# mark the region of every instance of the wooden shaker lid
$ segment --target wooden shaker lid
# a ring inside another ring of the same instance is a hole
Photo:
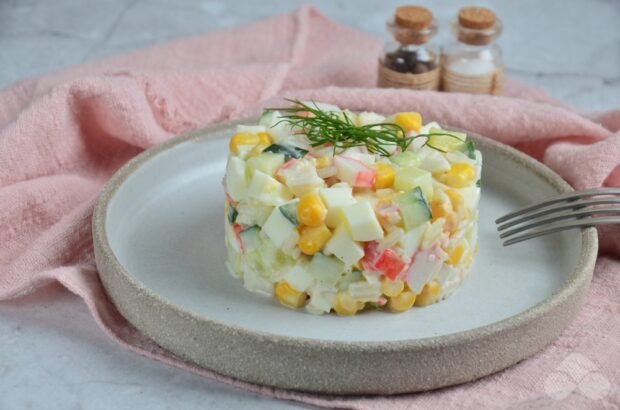
[[[460,9],[458,16],[459,25],[469,29],[491,29],[495,25],[496,19],[495,13],[491,10],[481,7],[465,7]]]
[[[416,30],[422,30],[431,26],[433,18],[432,13],[426,8],[418,6],[401,6],[396,9],[394,18],[396,25],[405,28]]]

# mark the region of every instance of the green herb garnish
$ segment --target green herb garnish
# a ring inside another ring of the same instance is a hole
[[[235,208],[231,205],[229,205],[228,212],[228,219],[231,224],[235,223],[238,215],[238,212],[236,208]]]
[[[406,131],[396,123],[378,123],[359,126],[355,124],[346,112],[335,112],[321,110],[316,103],[307,104],[295,99],[286,99],[295,106],[287,108],[268,108],[268,110],[276,110],[284,113],[275,125],[285,123],[300,130],[307,138],[312,147],[327,145],[333,146],[334,152],[358,146],[366,146],[369,152],[388,157],[392,152],[387,148],[396,146],[404,153],[415,138],[428,138],[431,134],[420,134],[406,138]],[[443,153],[441,149],[429,145],[428,140],[424,144]],[[436,132],[432,135],[443,135],[454,137],[450,134],[441,134]]]
[[[263,150],[263,152],[269,152],[278,154],[283,154],[285,157],[285,162],[293,158],[298,159],[306,155],[308,151],[298,147],[292,146],[286,146],[277,144],[273,144]]]
[[[327,145],[332,145],[335,151],[339,149],[345,149],[358,146],[366,146],[370,152],[377,153],[388,157],[390,153],[386,147],[397,146],[404,152],[414,138],[404,138],[405,130],[397,124],[389,123],[381,123],[356,126],[346,112],[334,112],[321,110],[315,103],[309,105],[297,100],[287,100],[295,105],[289,108],[275,108],[283,114],[278,123],[284,122],[293,127],[300,128],[306,136],[312,147]]]

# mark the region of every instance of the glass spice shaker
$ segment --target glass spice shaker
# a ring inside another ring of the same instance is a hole
[[[502,24],[493,11],[480,7],[465,7],[460,10],[457,18],[452,24],[452,32],[456,37],[456,41],[446,47],[442,54],[442,90],[446,91],[485,94],[499,94],[501,90],[503,73],[503,68],[501,60],[501,49],[493,42],[502,33]]]
[[[386,44],[383,55],[379,60],[378,87],[409,88],[420,90],[437,90],[439,86],[440,73],[439,64],[439,53],[437,48],[433,46],[431,40],[437,31],[437,24],[431,12],[426,8],[415,6],[403,6],[397,8],[393,19],[387,23],[387,29],[392,35],[395,41],[391,41]]]

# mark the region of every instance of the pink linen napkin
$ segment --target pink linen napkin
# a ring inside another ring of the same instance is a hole
[[[279,16],[247,26],[182,40],[16,84],[0,93],[0,300],[10,301],[56,281],[83,299],[98,324],[111,337],[132,351],[240,388],[275,397],[330,407],[362,409],[482,408],[620,408],[620,230],[617,226],[600,228],[601,252],[587,302],[575,321],[556,342],[538,354],[502,372],[471,383],[431,392],[385,397],[342,397],[313,395],[258,386],[224,377],[184,362],[144,337],[119,314],[104,293],[94,264],[90,223],[94,203],[103,184],[123,163],[146,148],[184,132],[215,122],[258,113],[263,106],[281,102],[279,96],[311,98],[356,110],[389,111],[417,110],[425,117],[490,136],[535,156],[565,177],[575,187],[620,186],[620,109],[595,117],[585,116],[537,90],[509,83],[502,97],[374,89],[380,41],[332,22],[312,8],[304,7],[294,14]]]

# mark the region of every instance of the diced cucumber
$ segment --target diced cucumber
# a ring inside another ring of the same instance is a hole
[[[356,300],[364,302],[373,302],[378,300],[381,296],[381,286],[380,282],[371,282],[361,281],[350,284],[348,290],[349,294]]]
[[[283,269],[291,269],[295,264],[295,260],[287,255],[272,242],[272,241],[260,234],[258,237],[258,246],[254,249],[246,253],[244,260],[246,261],[253,270],[263,277],[272,278],[280,275]]]
[[[404,193],[397,197],[395,201],[399,206],[404,225],[408,231],[413,229],[430,220],[432,216],[432,214],[429,206],[420,187],[417,187],[409,192]]]
[[[238,214],[236,222],[246,226],[258,225],[262,227],[267,219],[270,215],[273,209],[273,205],[267,205],[259,201],[253,200],[249,200],[240,203],[237,208]]]
[[[408,167],[415,166],[419,163],[419,159],[417,155],[410,151],[406,151],[392,156],[390,158],[391,161],[399,166],[404,168]]]
[[[476,187],[480,188],[481,186],[481,179],[478,179],[476,182]]]
[[[447,158],[446,159],[447,155],[438,151],[432,149],[428,147],[423,147],[421,151],[425,154],[423,159],[419,162],[418,168],[423,169],[430,172],[445,171],[450,169],[451,165]]]
[[[401,170],[396,173],[394,184],[394,189],[405,191],[410,191],[417,187],[420,187],[426,198],[432,198],[434,193],[432,175],[430,172],[414,167],[410,167]]]
[[[257,271],[250,267],[246,267],[243,273],[243,277],[244,287],[250,291],[262,294],[268,296],[273,295],[273,287],[272,283],[268,279],[268,278],[262,275]]]
[[[235,223],[238,215],[238,210],[231,205],[228,205],[228,220],[231,224]]]
[[[337,258],[332,256],[327,256],[321,253],[316,253],[308,266],[308,271],[321,282],[328,285],[333,286],[340,280],[345,270],[345,264]]]
[[[332,307],[334,299],[337,293],[337,288],[325,284],[318,281],[308,292],[311,296],[309,303],[305,307],[308,312],[314,314],[322,314],[330,311]]]
[[[283,164],[285,160],[285,156],[283,154],[267,152],[264,152],[259,155],[249,158],[246,163],[247,170],[248,174],[248,178],[251,178],[251,173],[258,170],[270,176],[273,176],[278,168]]]
[[[338,282],[337,286],[340,291],[346,291],[351,283],[360,282],[365,280],[361,272],[353,270],[345,273]]]
[[[439,128],[430,128],[429,130],[429,134],[445,134],[451,137],[461,141],[464,142],[467,140],[467,134],[465,133],[453,131],[446,130]]]
[[[271,110],[264,110],[260,118],[259,123],[260,125],[268,127],[271,126],[275,111]]]
[[[287,249],[292,248],[297,241],[299,235],[298,234],[296,225],[291,222],[279,209],[274,209],[262,228],[264,233],[273,243],[278,248],[285,248]]]
[[[289,203],[280,206],[279,209],[280,211],[286,219],[296,226],[300,225],[297,218],[297,207],[299,201],[296,200]]]
[[[268,152],[279,154],[283,154],[285,157],[285,162],[293,158],[297,159],[301,158],[306,155],[308,151],[301,148],[290,145],[272,144],[263,151],[263,153]]]
[[[246,251],[251,251],[256,249],[260,247],[261,242],[260,233],[261,229],[256,224],[240,232],[240,237]]]
[[[429,131],[429,138],[425,145],[442,152],[465,151],[465,142],[468,136],[464,133],[443,130],[436,128],[431,128]]]
[[[476,160],[476,156],[475,152],[476,150],[475,145],[472,140],[467,140],[464,145],[463,150],[463,151],[470,159],[475,160]]]

